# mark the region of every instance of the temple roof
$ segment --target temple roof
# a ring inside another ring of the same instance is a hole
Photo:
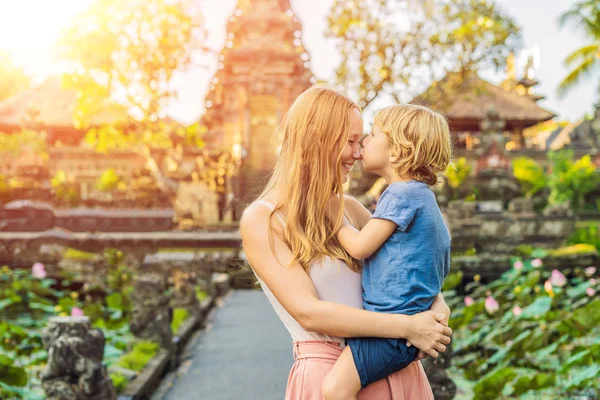
[[[553,118],[555,114],[538,106],[534,97],[527,95],[520,95],[515,90],[508,91],[499,86],[494,85],[480,78],[476,72],[463,74],[457,73],[449,73],[441,80],[433,84],[422,94],[413,99],[410,103],[421,104],[443,112],[449,118],[453,130],[468,130],[479,131],[479,122],[485,118],[488,109],[494,108],[505,121],[507,130],[522,129]]]
[[[51,77],[38,86],[21,92],[7,99],[0,103],[0,127],[37,127],[41,126],[50,127],[74,129],[74,112],[76,104],[76,91],[63,88],[60,77]],[[125,109],[115,104],[107,104],[92,115],[89,122],[91,126],[123,123],[129,119]]]

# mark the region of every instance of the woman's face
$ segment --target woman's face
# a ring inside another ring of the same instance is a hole
[[[348,182],[349,175],[355,163],[355,161],[361,159],[360,149],[360,145],[359,141],[362,136],[363,128],[363,121],[360,112],[355,109],[351,113],[350,130],[348,139],[343,151],[341,159],[342,181],[344,183]]]

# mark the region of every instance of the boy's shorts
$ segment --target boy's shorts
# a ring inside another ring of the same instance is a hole
[[[370,384],[386,377],[406,367],[417,358],[419,350],[415,346],[408,347],[405,339],[397,339],[369,338],[347,338],[347,343],[350,347],[360,379],[362,389]]]

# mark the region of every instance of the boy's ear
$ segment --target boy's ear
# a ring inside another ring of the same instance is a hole
[[[399,155],[392,153],[390,153],[389,157],[389,161],[390,163],[394,163],[398,161],[399,157]]]

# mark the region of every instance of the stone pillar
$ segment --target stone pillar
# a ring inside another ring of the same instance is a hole
[[[448,344],[446,352],[440,354],[440,356],[436,359],[429,357],[422,361],[422,363],[428,377],[434,396],[435,400],[450,400],[455,397],[457,390],[456,385],[448,376],[446,370],[450,367],[452,355],[453,353],[451,344]]]
[[[196,295],[196,282],[197,278],[195,273],[183,271],[179,269],[175,269],[172,274],[174,290],[174,295],[172,303],[174,308],[183,308],[187,309],[190,315],[199,316],[201,312],[200,305]]]
[[[42,372],[41,379],[43,388],[49,400],[113,400],[117,398],[114,387],[105,367],[102,363],[105,341],[103,333],[97,329],[92,329],[88,317],[51,317],[42,333],[43,344],[48,353],[48,362]]]
[[[134,289],[131,296],[132,306],[132,314],[130,324],[130,330],[138,338],[155,342],[168,351],[172,350],[172,333],[171,328],[172,310],[169,304],[169,299],[165,294],[167,287],[165,280],[157,275],[143,275],[135,278]]]

